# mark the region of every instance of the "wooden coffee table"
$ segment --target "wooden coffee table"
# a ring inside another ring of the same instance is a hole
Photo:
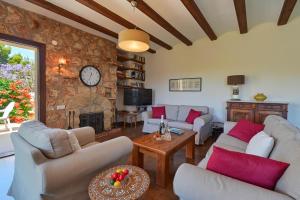
[[[134,144],[132,158],[133,165],[139,166],[139,167],[143,168],[143,163],[144,157],[143,159],[144,154],[150,155],[155,157],[157,161],[156,181],[157,185],[165,188],[170,180],[170,167],[169,165],[171,156],[180,149],[184,147],[186,148],[186,158],[187,162],[192,163],[194,162],[194,151],[195,137],[195,133],[191,131],[186,131],[181,135],[177,135],[172,133],[172,141],[158,141],[153,137],[154,133],[145,135],[135,139],[133,142]]]

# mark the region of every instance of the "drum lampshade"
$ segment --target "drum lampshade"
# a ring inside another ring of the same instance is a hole
[[[150,36],[146,33],[140,30],[134,29],[128,29],[121,31],[118,35],[118,47],[126,51],[133,52],[142,52],[147,51],[150,47],[149,45],[150,41]]]

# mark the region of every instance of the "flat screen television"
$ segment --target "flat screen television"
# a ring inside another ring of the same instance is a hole
[[[152,89],[136,88],[125,88],[124,91],[124,105],[145,106],[143,105],[152,105]]]

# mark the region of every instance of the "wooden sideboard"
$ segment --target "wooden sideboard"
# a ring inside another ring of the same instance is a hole
[[[288,103],[278,102],[267,102],[245,101],[227,101],[227,121],[238,121],[241,119],[246,119],[256,123],[263,123],[265,119],[268,115],[276,115],[281,116],[286,119],[287,119],[288,106]]]

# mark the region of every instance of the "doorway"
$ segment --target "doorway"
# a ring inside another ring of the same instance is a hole
[[[10,134],[14,131],[18,131],[18,128],[23,121],[36,119],[45,122],[45,87],[46,89],[45,80],[45,45],[43,44],[27,40],[4,34],[0,34],[0,157],[7,156],[13,154],[13,147],[10,138]]]

